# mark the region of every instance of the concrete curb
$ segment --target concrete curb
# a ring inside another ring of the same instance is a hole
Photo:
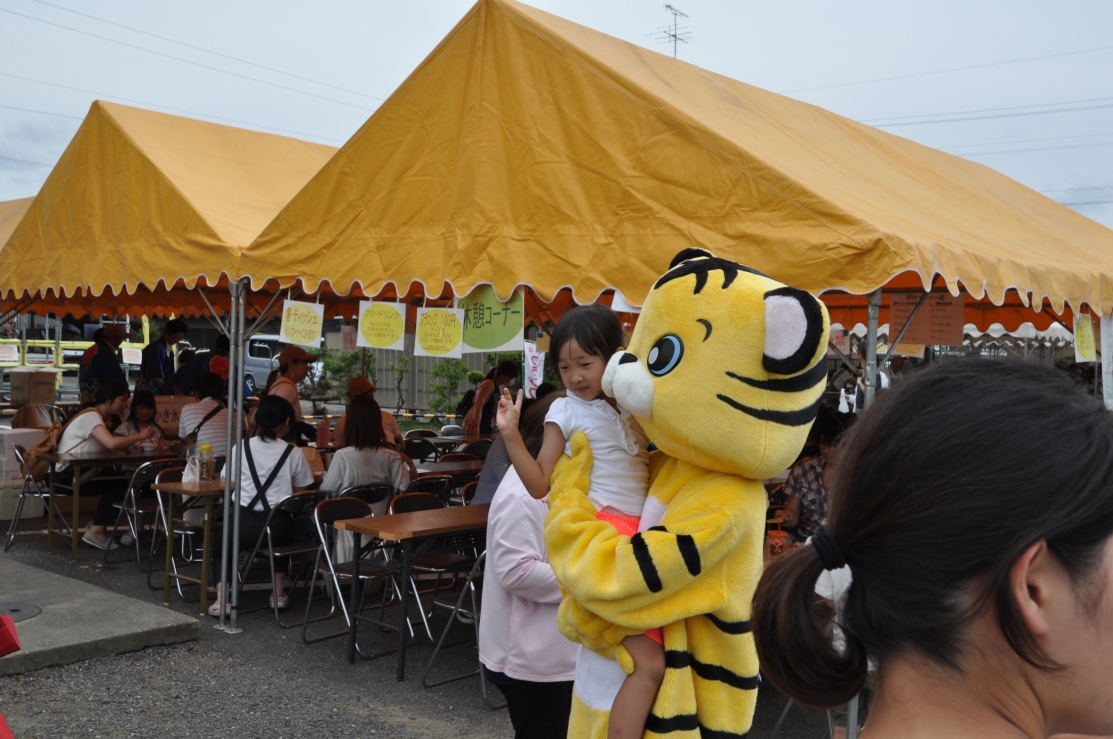
[[[137,650],[150,646],[194,640],[200,638],[200,621],[190,617],[69,578],[18,563],[10,559],[0,558],[0,602],[33,604],[43,609],[41,614],[16,625],[23,650],[0,659],[0,676],[17,674],[45,667]]]

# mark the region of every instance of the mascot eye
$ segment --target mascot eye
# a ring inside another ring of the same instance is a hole
[[[648,368],[653,375],[662,376],[670,372],[677,366],[683,355],[683,345],[679,337],[672,335],[666,335],[657,341],[651,350],[648,357]]]

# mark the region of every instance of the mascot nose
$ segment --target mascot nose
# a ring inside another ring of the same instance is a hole
[[[638,357],[632,353],[626,352],[620,358],[618,364],[620,365],[638,361]]]

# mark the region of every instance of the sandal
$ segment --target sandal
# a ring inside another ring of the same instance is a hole
[[[289,597],[285,592],[277,595],[272,591],[269,604],[272,609],[276,607],[280,610],[287,608],[289,605]]]
[[[209,605],[207,612],[209,616],[220,618],[221,613],[221,605],[219,602],[215,602]],[[231,615],[231,607],[230,603],[224,603],[224,613],[227,617]]]

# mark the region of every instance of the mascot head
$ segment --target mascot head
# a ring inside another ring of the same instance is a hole
[[[698,466],[751,479],[764,479],[782,471],[796,458],[814,421],[827,377],[825,360],[830,321],[824,304],[808,293],[782,284],[754,270],[698,249],[686,249],[676,256],[667,272],[656,282],[648,296],[626,352],[618,352],[609,361],[602,388],[638,418],[650,439],[665,453]]]

